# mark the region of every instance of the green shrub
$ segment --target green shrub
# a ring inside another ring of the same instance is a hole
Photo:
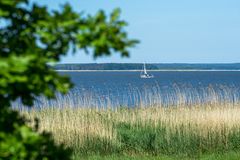
[[[15,111],[10,110],[11,103],[17,100],[21,101],[23,105],[32,106],[36,97],[43,96],[49,98],[54,98],[56,92],[67,93],[72,86],[69,78],[59,74],[51,68],[49,64],[58,62],[61,56],[67,54],[70,50],[74,52],[78,49],[86,51],[91,48],[94,58],[104,55],[110,55],[114,52],[118,52],[123,56],[129,56],[128,48],[134,46],[138,41],[128,39],[127,33],[122,29],[128,24],[120,19],[120,9],[114,10],[108,18],[104,11],[100,11],[94,16],[84,16],[75,12],[69,4],[63,5],[61,10],[56,10],[50,11],[47,7],[39,5],[35,2],[31,3],[27,0],[0,0],[0,20],[1,24],[0,31],[0,159],[32,159],[70,159],[70,152],[61,145],[55,144],[50,133],[39,133],[25,125],[25,120]]]
[[[57,160],[62,159],[66,160],[71,159],[71,155],[72,151],[70,149],[63,146],[55,143],[50,133],[44,132],[40,133],[36,132],[38,128],[37,127],[33,128],[27,127],[24,123],[25,120],[17,114],[17,112],[9,109],[1,110],[1,115],[5,115],[0,118],[0,159],[5,160],[43,160],[41,159],[50,160]]]

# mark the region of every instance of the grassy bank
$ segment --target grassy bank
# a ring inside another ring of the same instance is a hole
[[[202,160],[239,160],[240,156],[240,152],[229,152],[225,153],[222,154],[220,153],[201,155],[200,157],[196,158],[190,157],[172,156],[160,155],[162,156],[131,156],[125,155],[119,156],[119,155],[101,156],[95,156],[97,155],[81,158],[83,157],[76,157],[76,160],[86,159],[87,160],[191,160],[195,159]]]
[[[112,155],[125,155],[125,159],[129,157],[155,157],[169,158],[169,156],[173,158],[179,156],[192,159],[197,159],[204,158],[205,155],[217,154],[217,155],[229,152],[236,152],[240,151],[240,105],[228,103],[224,104],[213,104],[208,104],[183,107],[170,107],[166,108],[154,106],[156,107],[129,109],[125,108],[118,108],[114,110],[107,110],[75,108],[67,108],[61,109],[51,108],[39,110],[33,110],[26,112],[21,112],[31,119],[35,117],[39,118],[41,130],[46,130],[52,132],[57,142],[65,144],[74,148],[75,155],[75,159],[82,157],[87,157],[93,155],[100,155],[92,158],[98,159],[103,156],[108,157]],[[240,156],[237,153],[233,156]]]

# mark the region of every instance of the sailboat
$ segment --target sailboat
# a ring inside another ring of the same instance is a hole
[[[153,78],[155,77],[151,74],[148,74],[147,72],[145,62],[143,65],[143,70],[141,71],[140,78]]]

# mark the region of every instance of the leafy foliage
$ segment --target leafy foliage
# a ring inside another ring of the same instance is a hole
[[[135,45],[138,41],[127,39],[127,33],[122,29],[127,23],[119,19],[120,9],[115,9],[108,19],[103,11],[99,11],[95,16],[85,16],[74,12],[71,8],[69,4],[65,4],[60,11],[56,11],[49,12],[46,7],[38,6],[37,4],[29,5],[27,0],[22,0],[11,2],[7,0],[0,1],[0,21],[5,22],[5,26],[0,28],[0,75],[1,79],[0,84],[0,100],[2,104],[9,105],[9,102],[21,98],[24,104],[31,106],[35,96],[44,95],[50,98],[54,97],[54,92],[57,90],[65,94],[71,86],[68,78],[60,76],[50,69],[48,63],[57,61],[70,50],[83,49],[86,53],[91,48],[94,57],[105,55],[109,55],[114,52],[118,52],[123,56],[129,56],[127,48]]]
[[[128,48],[133,46],[138,42],[135,40],[129,40],[126,32],[122,29],[127,24],[120,19],[120,9],[114,10],[108,19],[103,11],[99,11],[95,16],[90,15],[86,16],[74,12],[69,4],[65,4],[61,10],[56,10],[50,11],[44,6],[39,6],[37,3],[31,4],[26,0],[1,0],[0,3],[0,104],[0,159],[69,159],[70,152],[60,145],[55,144],[50,134],[46,133],[38,133],[24,124],[26,120],[15,111],[9,110],[10,102],[20,99],[24,105],[32,106],[35,97],[43,95],[49,98],[54,98],[54,93],[58,91],[65,94],[72,86],[68,78],[60,75],[50,68],[49,63],[55,62],[59,61],[60,57],[71,51],[75,52],[82,49],[86,52],[89,50],[93,51],[94,58],[104,55],[109,55],[114,52],[118,52],[123,56],[129,56]]]
[[[3,115],[0,119],[0,159],[13,160],[47,159],[56,160],[61,159],[65,159],[67,160],[71,158],[72,151],[68,148],[64,147],[63,145],[59,145],[55,143],[51,135],[46,132],[40,133],[34,132],[38,130],[38,125],[37,121],[34,129],[28,127],[24,124],[25,120],[17,114],[18,112],[7,109],[1,109],[1,115]]]

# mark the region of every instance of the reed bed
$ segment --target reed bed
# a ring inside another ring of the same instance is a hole
[[[37,97],[34,103],[34,108],[39,109],[43,109],[51,107],[58,108],[90,108],[107,109],[111,108],[113,109],[121,107],[137,108],[148,107],[172,107],[193,106],[201,104],[219,104],[223,105],[227,104],[235,104],[240,102],[240,88],[237,86],[212,85],[206,86],[200,86],[196,87],[189,85],[182,85],[174,84],[171,86],[160,86],[157,84],[153,86],[147,86],[139,88],[134,87],[130,86],[128,88],[116,89],[110,89],[103,92],[96,90],[86,90],[82,88],[76,88],[70,91],[68,94],[64,95],[57,93],[55,100],[49,100],[44,97]],[[15,101],[17,102],[12,103],[13,108],[21,110],[24,108],[20,101]]]
[[[40,130],[46,130],[52,132],[54,137],[58,143],[62,143],[74,148],[75,154],[88,155],[94,154],[107,155],[113,154],[144,155],[174,155],[199,156],[203,154],[214,153],[221,153],[231,151],[240,151],[240,104],[238,100],[238,93],[227,89],[226,92],[217,92],[210,87],[206,92],[200,92],[205,96],[203,101],[202,96],[195,97],[201,93],[190,92],[183,94],[180,89],[176,89],[174,97],[168,96],[169,103],[163,103],[160,95],[153,92],[144,97],[140,97],[142,103],[137,107],[113,107],[110,104],[106,107],[93,106],[95,105],[81,107],[71,106],[71,97],[65,107],[50,107],[48,106],[40,108],[28,110],[21,110],[21,113],[25,115],[28,119],[34,119],[36,116],[40,121]],[[198,99],[198,101],[189,101],[189,97],[193,99]],[[28,125],[34,125],[33,123]]]

